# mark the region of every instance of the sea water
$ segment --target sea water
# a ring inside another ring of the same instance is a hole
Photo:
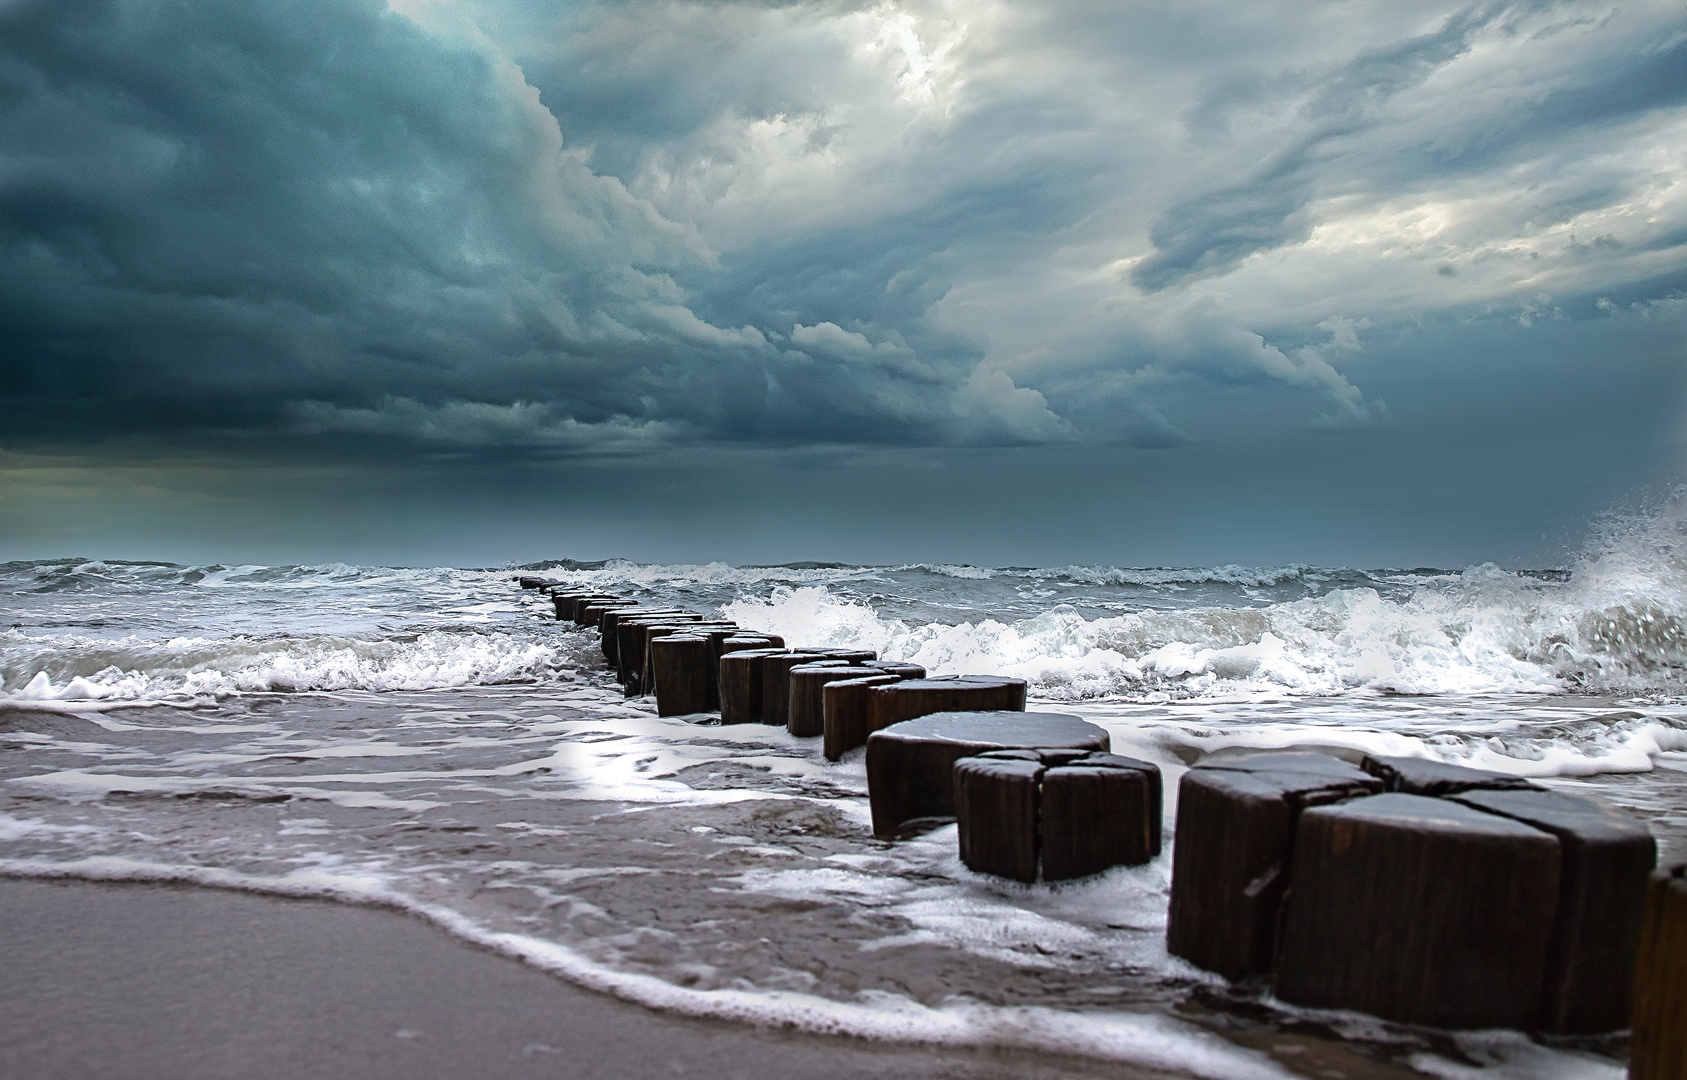
[[[162,564],[66,559],[0,564],[0,874],[188,883],[397,906],[462,937],[600,990],[674,1012],[897,1040],[1030,1047],[1231,1077],[1297,1075],[1300,1038],[1437,1076],[1621,1076],[1621,1039],[1539,1042],[1516,1033],[1425,1033],[1350,1014],[1294,1010],[1257,986],[1233,987],[1165,953],[1170,857],[1064,884],[1028,886],[971,873],[958,862],[953,825],[893,844],[871,838],[861,751],[828,764],[817,743],[758,725],[721,727],[656,716],[649,699],[625,699],[604,668],[595,633],[552,620],[547,599],[517,587],[514,574],[529,571],[649,602],[721,614],[799,645],[859,646],[945,674],[1008,674],[1029,680],[1033,708],[1075,713],[1109,729],[1115,751],[1155,761],[1166,771],[1170,829],[1178,776],[1207,753],[1238,746],[1423,755],[1527,777],[1622,804],[1652,825],[1665,860],[1687,858],[1687,514],[1679,503],[1608,530],[1571,566],[1545,569],[1147,568],[790,565],[782,568],[555,561],[486,569]]]

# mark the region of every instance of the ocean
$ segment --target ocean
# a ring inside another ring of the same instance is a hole
[[[1319,1075],[1313,1057],[1449,1077],[1620,1077],[1622,1038],[1544,1041],[1511,1032],[1441,1033],[1282,1004],[1260,986],[1232,986],[1165,953],[1170,857],[1064,884],[1026,886],[971,873],[958,862],[953,825],[893,845],[871,838],[861,750],[828,764],[817,743],[758,725],[722,727],[657,717],[651,699],[625,698],[603,663],[594,633],[552,620],[548,599],[516,585],[523,572],[728,618],[796,644],[862,647],[945,674],[1006,674],[1029,680],[1033,709],[1074,713],[1109,729],[1117,752],[1158,762],[1166,774],[1168,841],[1179,775],[1204,755],[1230,747],[1292,747],[1428,755],[1604,797],[1649,821],[1665,860],[1687,861],[1687,517],[1679,503],[1611,526],[1564,568],[1353,569],[1304,566],[1183,568],[787,565],[772,567],[553,561],[490,568],[204,565],[62,559],[0,564],[0,874],[37,878],[177,882],[401,908],[469,941],[605,992],[676,1013],[894,1040],[1025,1047],[1144,1063],[1217,1078]]]

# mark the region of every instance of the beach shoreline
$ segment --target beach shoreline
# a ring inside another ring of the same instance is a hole
[[[0,912],[9,940],[0,989],[0,1074],[32,1080],[55,1078],[380,1077],[433,1078],[542,1076],[744,1078],[830,1077],[1056,1078],[1110,1077],[1149,1080],[1179,1075],[1125,1065],[1026,1052],[905,1045],[810,1035],[667,1015],[579,988],[517,962],[473,947],[400,912],[189,886],[0,878]]]

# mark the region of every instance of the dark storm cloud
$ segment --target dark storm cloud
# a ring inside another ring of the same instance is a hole
[[[130,0],[28,0],[0,8],[0,419],[11,441],[74,446],[104,435],[284,442],[355,457],[641,457],[675,445],[1022,445],[1077,442],[1160,450],[1249,432],[1356,432],[1385,427],[1397,413],[1366,385],[1370,358],[1410,337],[1425,352],[1464,356],[1467,326],[1602,318],[1616,341],[1684,282],[1687,208],[1666,178],[1679,166],[1687,45],[1667,6],[1497,5],[1414,13],[1377,3],[1340,17],[1315,6],[1257,3],[1144,10],[1107,4],[612,3],[543,8],[510,0],[385,5],[368,0],[161,6]]]
[[[692,234],[566,152],[554,119],[514,67],[473,36],[453,37],[361,0],[227,6],[82,1],[14,5],[0,14],[0,137],[8,165],[0,179],[0,321],[8,333],[3,424],[14,437],[218,429],[386,437],[453,449],[480,446],[547,452],[618,451],[684,438],[789,440],[854,424],[854,437],[922,443],[1040,439],[1035,394],[974,385],[971,366],[917,361],[898,344],[820,337],[809,351],[752,326],[716,326],[698,318],[677,278],[706,271],[715,258]],[[833,375],[859,358],[848,380]]]

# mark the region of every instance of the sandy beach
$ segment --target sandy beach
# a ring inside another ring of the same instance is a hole
[[[369,1078],[683,1077],[728,1080],[897,1077],[992,1078],[1164,1077],[1172,1074],[1031,1054],[959,1051],[821,1038],[666,1016],[576,987],[507,959],[466,946],[415,919],[387,911],[199,888],[0,880],[0,919],[8,929],[0,992],[0,1075],[25,1080],[360,1077]]]

